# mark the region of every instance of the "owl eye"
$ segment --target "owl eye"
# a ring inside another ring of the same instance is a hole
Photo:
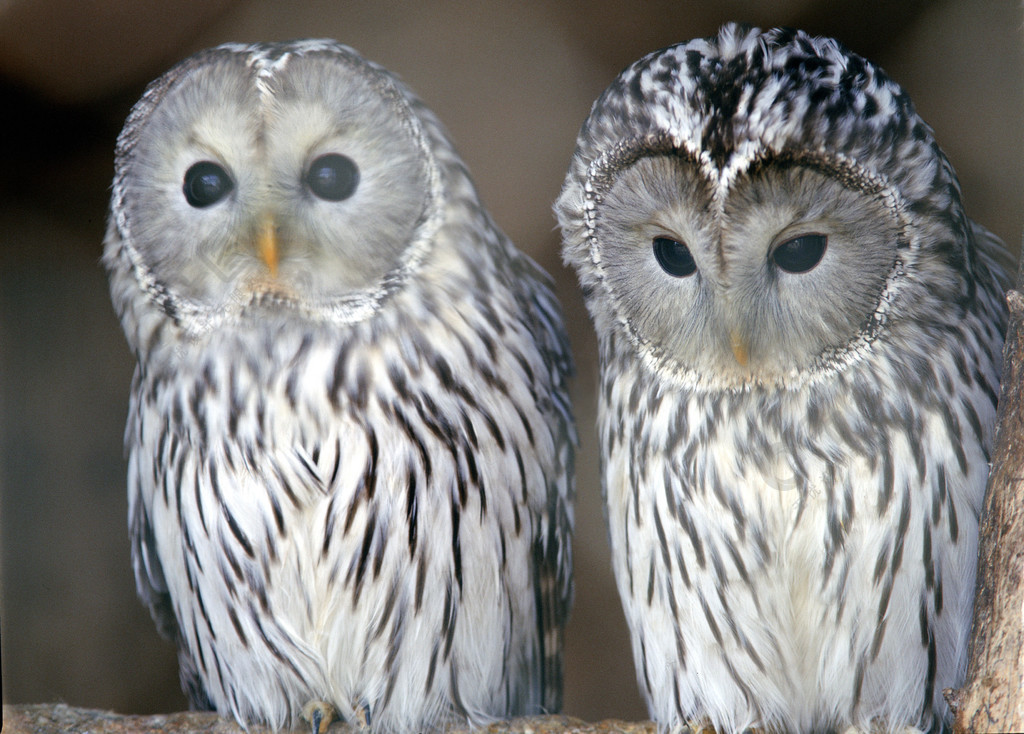
[[[329,201],[340,201],[348,198],[356,191],[360,178],[359,169],[353,160],[343,155],[335,153],[330,153],[318,157],[312,163],[304,178],[304,182],[311,192],[319,198]]]
[[[655,237],[653,241],[653,250],[659,266],[667,273],[675,277],[686,277],[695,273],[697,269],[696,263],[686,244],[667,237]]]
[[[827,247],[827,236],[820,234],[806,234],[785,241],[772,252],[771,258],[779,268],[790,273],[803,273],[811,270],[822,260]]]
[[[195,208],[204,208],[212,205],[222,200],[234,189],[234,183],[226,170],[218,164],[208,161],[202,161],[192,165],[186,172],[184,177],[183,192],[188,203]]]

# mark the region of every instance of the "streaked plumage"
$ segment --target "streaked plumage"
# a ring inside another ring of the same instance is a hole
[[[940,690],[963,679],[974,586],[978,521],[993,431],[1004,325],[1005,249],[992,235],[966,218],[955,173],[904,91],[875,66],[832,41],[785,30],[763,31],[729,25],[715,36],[651,53],[625,70],[598,99],[582,129],[557,209],[565,240],[564,259],[577,270],[598,335],[601,367],[599,428],[614,567],[632,639],[638,677],[653,718],[663,726],[710,722],[720,731],[811,731],[939,729],[950,716]]]
[[[148,87],[119,136],[106,254],[113,301],[137,361],[126,435],[132,552],[138,588],[163,633],[178,643],[183,685],[193,705],[272,727],[290,726],[311,699],[329,703],[345,720],[368,722],[375,731],[408,731],[560,708],[562,631],[570,605],[573,429],[565,382],[571,366],[559,310],[546,275],[494,226],[437,118],[390,73],[333,41],[221,46],[186,60]]]

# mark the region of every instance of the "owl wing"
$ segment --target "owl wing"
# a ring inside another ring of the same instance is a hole
[[[978,223],[970,221],[970,235],[974,243],[979,262],[985,266],[1000,288],[1005,291],[1013,286],[1017,270],[1017,259],[1001,239]],[[978,277],[984,282],[986,276],[981,272]]]
[[[545,712],[561,711],[563,667],[562,658],[564,631],[572,601],[572,502],[574,493],[573,464],[577,439],[566,380],[575,372],[561,310],[554,294],[550,277],[525,255],[520,255],[519,283],[523,283],[520,311],[542,358],[546,374],[534,377],[545,382],[535,386],[538,395],[546,396],[550,401],[546,412],[556,451],[556,463],[546,471],[547,489],[547,510],[533,540],[533,581],[541,665],[541,706]]]
[[[133,566],[138,594],[148,607],[160,633],[164,637],[176,642],[179,635],[178,625],[173,609],[162,565],[158,557],[152,525],[149,514],[137,492],[133,492],[129,509],[129,531]]]
[[[135,492],[129,507],[129,529],[133,566],[138,594],[148,607],[160,634],[174,643],[179,651],[184,646],[161,564],[158,556],[151,522],[148,511]],[[193,710],[213,710],[213,706],[208,697],[195,664],[190,655],[179,655],[179,670],[182,687]]]
[[[128,521],[132,563],[138,594],[148,608],[160,634],[174,643],[179,652],[179,670],[182,687],[193,710],[213,710],[213,706],[202,684],[196,664],[189,655],[181,654],[184,646],[178,621],[174,611],[162,564],[159,557],[149,509],[144,497],[145,491],[139,484],[146,480],[137,472],[129,471],[128,497],[129,501]],[[140,417],[137,402],[139,375],[136,371],[132,394],[129,428],[125,443],[130,451],[139,448],[138,442]]]

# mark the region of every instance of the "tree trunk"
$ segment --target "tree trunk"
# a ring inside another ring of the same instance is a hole
[[[963,688],[957,691],[947,689],[946,697],[954,713],[954,732],[965,733],[1024,731],[1024,566],[1024,296],[1023,269],[1018,274],[1017,290],[1008,291],[1009,321],[1004,354],[1002,385],[991,470],[981,520],[977,584],[967,677]]]

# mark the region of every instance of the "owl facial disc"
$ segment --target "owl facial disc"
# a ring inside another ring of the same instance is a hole
[[[138,278],[157,302],[191,331],[201,331],[241,315],[267,296],[289,304],[303,317],[342,323],[363,319],[419,266],[439,225],[444,197],[436,162],[411,101],[395,78],[340,44],[327,41],[306,41],[290,44],[216,47],[184,63],[196,70],[186,75],[178,67],[152,84],[131,114],[117,146],[115,190],[116,225],[129,247]]]

